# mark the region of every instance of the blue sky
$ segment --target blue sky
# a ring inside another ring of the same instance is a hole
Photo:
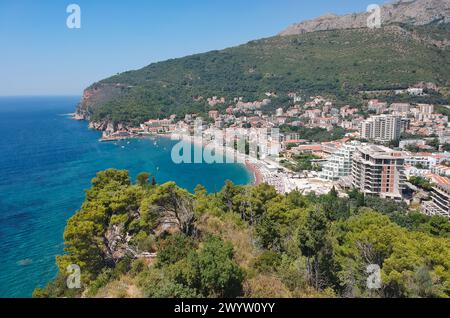
[[[364,11],[368,4],[385,2],[380,0],[110,0],[0,0],[0,95],[80,95],[85,87],[98,80],[127,70],[136,69],[157,61],[238,45],[255,39],[275,35],[290,24],[331,12],[340,14]],[[66,25],[66,7],[73,2],[81,7],[81,29],[68,29]]]

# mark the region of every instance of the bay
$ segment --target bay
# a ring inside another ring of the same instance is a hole
[[[56,274],[55,256],[63,252],[63,233],[66,222],[80,206],[84,199],[84,191],[90,187],[90,182],[97,172],[109,168],[124,169],[129,170],[131,177],[135,178],[138,173],[145,171],[154,175],[158,183],[174,181],[181,187],[192,191],[197,184],[202,184],[211,192],[219,191],[227,179],[237,184],[249,184],[252,180],[252,175],[240,164],[185,164],[177,165],[171,161],[170,151],[175,142],[165,138],[158,138],[156,144],[150,139],[123,141],[112,143],[99,143],[100,133],[87,128],[87,122],[72,120],[67,114],[73,112],[79,100],[78,96],[73,97],[0,97],[0,254],[2,258],[0,262],[0,297],[30,297],[35,287],[44,287]]]

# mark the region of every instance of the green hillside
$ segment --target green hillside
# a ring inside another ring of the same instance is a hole
[[[161,185],[151,185],[147,174],[141,174],[136,185],[132,184],[128,172],[109,169],[98,173],[86,195],[86,199],[79,211],[68,222],[64,233],[65,253],[57,258],[60,275],[45,288],[35,290],[34,297],[115,297],[186,298],[205,297],[233,298],[290,297],[450,297],[450,224],[446,218],[407,212],[406,205],[373,197],[367,197],[355,191],[349,192],[348,198],[339,198],[336,191],[320,196],[312,194],[306,196],[295,191],[287,195],[278,195],[274,188],[266,184],[255,186],[236,186],[228,181],[219,193],[208,194],[203,186],[198,186],[192,195],[171,182]],[[68,289],[66,283],[70,263],[81,267],[81,289]],[[367,267],[372,264],[379,265],[381,272],[380,289],[369,289]]]
[[[444,26],[429,26],[413,32],[394,26],[373,30],[366,29],[325,31],[285,37],[279,36],[255,41],[236,47],[152,64],[140,70],[126,72],[104,80],[91,86],[101,89],[114,87],[117,92],[108,95],[115,97],[103,99],[101,103],[88,101],[80,105],[82,110],[87,110],[93,120],[109,119],[118,122],[138,123],[149,118],[161,117],[174,113],[203,112],[208,109],[205,99],[212,96],[227,97],[227,107],[234,97],[242,96],[249,101],[259,100],[266,97],[264,93],[270,91],[277,91],[278,95],[274,108],[287,103],[286,92],[301,92],[306,95],[312,94],[331,95],[336,96],[337,101],[349,102],[356,91],[400,88],[404,88],[422,81],[435,83],[441,86],[450,86],[450,51],[444,45],[436,46],[435,39],[428,36],[435,28],[440,40],[449,34],[449,25]],[[204,101],[194,101],[194,96],[204,96]]]

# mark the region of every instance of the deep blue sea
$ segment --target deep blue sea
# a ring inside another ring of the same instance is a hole
[[[158,139],[157,145],[150,139],[123,141],[115,143],[99,143],[100,133],[88,129],[86,122],[74,121],[66,114],[74,112],[80,97],[1,97],[0,102],[0,297],[30,297],[35,287],[42,287],[56,275],[55,256],[63,252],[63,233],[66,222],[80,206],[84,199],[84,190],[90,188],[90,182],[97,172],[108,168],[127,169],[134,179],[139,172],[145,171],[154,174],[159,184],[173,179],[180,186],[192,191],[197,184],[203,184],[210,192],[220,190],[225,180],[229,179],[238,184],[246,184],[251,182],[252,176],[242,165],[218,164],[191,164],[177,165],[172,163],[170,155],[171,147],[175,142],[168,139]]]

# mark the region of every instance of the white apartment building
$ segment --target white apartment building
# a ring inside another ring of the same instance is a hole
[[[425,146],[426,144],[426,140],[420,139],[409,139],[407,140],[401,140],[399,144],[399,148],[403,150],[404,149],[408,146],[412,145],[415,146]]]
[[[444,165],[436,165],[431,168],[431,172],[438,175],[448,177],[450,177],[450,167],[448,167]]]
[[[283,116],[284,112],[283,113],[283,108],[278,108],[276,111],[276,116],[279,117]]]
[[[434,112],[434,105],[428,104],[419,104],[417,105],[420,112],[420,113],[429,114],[433,114]]]
[[[389,115],[380,115],[376,116],[373,116],[361,123],[360,134],[361,138],[369,140],[373,140],[383,142],[388,142],[393,140],[397,140],[400,138],[402,127],[402,122],[401,117],[397,116]]]
[[[402,198],[402,193],[406,180],[404,172],[404,165],[406,157],[403,152],[395,151],[387,147],[374,145],[366,145],[357,148],[353,156],[352,165],[352,185],[361,192],[368,195],[376,195],[385,198],[389,198],[399,200]]]
[[[408,103],[392,103],[390,107],[392,111],[400,113],[409,113],[411,105]]]
[[[353,142],[344,144],[344,145],[330,156],[325,164],[322,169],[320,174],[321,178],[332,181],[338,180],[343,177],[351,175],[352,165],[352,158],[357,146],[361,143],[354,141]]]
[[[421,155],[416,155],[412,154],[406,158],[405,159],[405,163],[406,165],[410,165],[415,167],[418,166],[422,166],[424,170],[425,169],[430,169],[437,164],[437,160],[435,157],[431,156]]]
[[[415,96],[423,96],[424,94],[424,89],[422,88],[408,88],[407,91],[410,95]]]
[[[439,135],[439,141],[441,144],[450,143],[450,129],[446,130],[448,131],[443,132],[442,131]]]

